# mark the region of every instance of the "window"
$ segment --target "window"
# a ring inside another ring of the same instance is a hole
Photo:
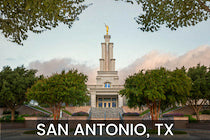
[[[110,83],[105,83],[105,88],[110,88]]]
[[[102,102],[99,102],[98,105],[100,107],[102,107]]]
[[[104,98],[104,101],[111,101],[111,98]]]
[[[116,98],[112,98],[112,101],[116,101]]]
[[[112,102],[112,107],[116,107],[116,102]]]

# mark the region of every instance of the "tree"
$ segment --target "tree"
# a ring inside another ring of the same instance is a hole
[[[79,74],[77,70],[71,70],[66,73],[63,70],[61,74],[55,74],[50,77],[45,78],[42,80],[40,80],[36,83],[29,89],[28,90],[27,95],[28,99],[32,99],[37,101],[40,104],[46,104],[50,106],[52,110],[54,118],[54,120],[58,120],[60,117],[60,110],[62,106],[63,103],[68,104],[76,105],[80,105],[84,103],[89,101],[89,97],[87,94],[88,92],[87,87],[85,83],[87,82],[87,76],[81,73],[80,72]]]
[[[11,120],[14,120],[15,118],[15,110],[22,105],[26,99],[25,92],[26,94],[27,88],[28,88],[34,84],[34,83],[37,79],[35,76],[36,70],[27,70],[24,66],[18,67],[13,70],[8,66],[4,67],[3,66],[3,70],[0,73],[0,98],[1,102],[8,107],[11,111]]]
[[[89,6],[83,4],[84,0],[1,0],[0,3],[0,29],[5,37],[9,39],[11,41],[16,43],[20,45],[23,45],[22,41],[28,39],[28,31],[30,31],[34,33],[40,33],[46,30],[49,30],[58,26],[59,23],[62,23],[68,25],[69,29],[71,27],[75,20],[78,20],[78,15],[82,13],[82,11],[88,7]]]
[[[202,67],[199,63],[196,67],[189,68],[188,73],[187,72],[188,76],[192,79],[192,88],[190,92],[191,92],[190,96],[188,98],[188,102],[189,104],[192,108],[196,114],[197,121],[198,120],[200,120],[200,116],[199,113],[203,106],[203,105],[207,103],[207,102],[210,98],[210,73],[207,67],[203,65]]]
[[[146,105],[150,110],[150,115],[151,113],[152,120],[158,120],[160,111],[160,109],[165,107],[167,102],[168,106],[169,106],[182,103],[182,104],[186,102],[187,98],[188,93],[189,95],[190,85],[190,78],[186,76],[185,72],[181,69],[177,69],[173,71],[166,70],[165,68],[159,68],[161,69],[148,70],[145,72],[141,71],[132,75],[127,78],[124,85],[124,89],[120,91],[120,94],[124,96],[128,99],[128,103],[127,103],[129,107],[137,107],[141,108],[141,107]]]
[[[181,27],[193,26],[203,21],[208,19],[210,16],[210,0],[122,0],[120,1],[125,1],[133,4],[134,3],[136,2],[137,4],[141,5],[142,9],[142,13],[137,17],[135,18],[136,22],[140,25],[139,29],[143,31],[149,31],[153,32],[154,31],[158,31],[163,25],[172,30],[175,30]],[[118,1],[120,0],[115,0]]]

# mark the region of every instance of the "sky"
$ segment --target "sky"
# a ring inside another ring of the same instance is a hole
[[[140,14],[141,10],[140,5],[134,5],[122,2],[117,2],[113,0],[89,0],[88,3],[94,3],[89,7],[79,16],[79,20],[74,23],[70,30],[66,25],[61,24],[56,28],[39,34],[29,33],[29,37],[24,43],[24,47],[10,42],[0,33],[0,71],[4,65],[8,65],[14,68],[21,65],[31,68],[37,68],[39,72],[48,74],[68,68],[76,67],[89,71],[89,73],[95,72],[99,66],[99,60],[101,56],[101,42],[104,42],[104,36],[106,32],[105,23],[109,26],[109,33],[111,36],[111,40],[114,44],[114,57],[116,60],[116,69],[120,71],[135,68],[152,68],[164,65],[170,68],[182,65],[186,65],[193,61],[193,63],[203,63],[206,65],[210,65],[210,58],[207,53],[210,51],[210,20],[202,22],[192,27],[181,28],[176,31],[171,31],[170,29],[163,27],[157,32],[143,32],[138,29],[138,25],[135,21],[134,18]],[[182,58],[189,59],[182,62]],[[169,66],[169,62],[173,63]],[[190,58],[195,60],[189,60]]]

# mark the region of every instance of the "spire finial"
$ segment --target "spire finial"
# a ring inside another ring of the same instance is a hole
[[[108,35],[109,27],[109,26],[105,24],[106,30],[106,35]]]

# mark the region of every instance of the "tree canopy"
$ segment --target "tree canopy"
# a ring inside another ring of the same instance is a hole
[[[59,23],[62,23],[68,25],[69,29],[71,27],[75,20],[78,20],[78,15],[82,13],[83,10],[87,8],[87,7],[88,6],[83,4],[84,0],[1,0],[0,3],[0,31],[1,29],[3,35],[11,41],[16,43],[20,45],[23,45],[23,40],[26,40],[28,37],[28,32],[30,31],[36,33],[40,33],[46,30],[49,30],[58,26]]]
[[[28,88],[34,84],[34,83],[37,79],[37,77],[35,77],[36,70],[28,70],[22,66],[20,67],[18,67],[13,70],[8,66],[4,67],[3,66],[3,70],[0,73],[0,98],[1,102],[5,105],[10,109],[12,114],[11,116],[11,120],[14,120],[15,111],[19,106],[23,104],[26,99],[25,92],[26,94],[27,88]]]
[[[188,76],[192,79],[192,89],[190,91],[191,93],[189,97],[188,96],[188,101],[190,105],[193,109],[196,114],[197,120],[200,120],[199,113],[199,112],[202,108],[204,104],[208,101],[209,101],[210,97],[210,74],[209,69],[205,66],[203,65],[202,67],[199,63],[196,67],[189,68],[188,73],[187,72]]]
[[[200,22],[207,20],[210,16],[210,0],[115,0],[118,1],[123,1],[134,4],[138,3],[137,4],[141,5],[142,9],[140,15],[135,18],[136,21],[142,31],[151,31],[151,32],[159,30],[161,26],[167,26],[165,27],[172,29],[170,30],[175,30],[181,27],[183,27],[192,26],[197,24]]]
[[[66,24],[70,28],[75,21],[78,20],[78,16],[90,5],[84,4],[84,0],[0,0],[0,29],[3,35],[11,41],[23,46],[23,41],[28,38],[28,32],[30,31],[34,33],[42,33],[43,31],[50,30],[56,27],[61,23]],[[210,0],[114,0],[117,1],[123,1],[134,4],[134,3],[141,6],[140,13],[135,19],[139,27],[142,31],[158,31],[162,25],[172,30],[176,30],[180,27],[184,27],[196,25],[198,23],[208,19],[210,16]]]
[[[87,80],[87,76],[81,73],[80,73],[76,70],[71,70],[65,73],[63,70],[61,74],[55,74],[50,77],[45,78],[41,80],[40,80],[36,83],[29,89],[28,90],[27,95],[28,99],[37,101],[40,104],[45,104],[49,105],[52,109],[54,120],[58,120],[60,116],[60,110],[62,107],[63,103],[67,104],[76,105],[81,105],[84,103],[89,101],[88,91],[87,88],[86,84]]]
[[[148,70],[144,72],[143,70],[128,77],[125,82],[124,86],[125,88],[124,89],[120,91],[120,94],[125,96],[128,100],[128,103],[127,103],[129,107],[137,107],[141,108],[141,107],[146,105],[150,110],[150,115],[151,113],[152,120],[158,120],[161,107],[162,108],[166,108],[166,104],[168,108],[169,107],[173,105],[182,103],[183,105],[187,100],[187,95],[189,95],[189,91],[191,86],[190,79],[186,74],[183,69],[177,69],[173,71],[166,70],[165,68],[159,68],[161,69]]]

